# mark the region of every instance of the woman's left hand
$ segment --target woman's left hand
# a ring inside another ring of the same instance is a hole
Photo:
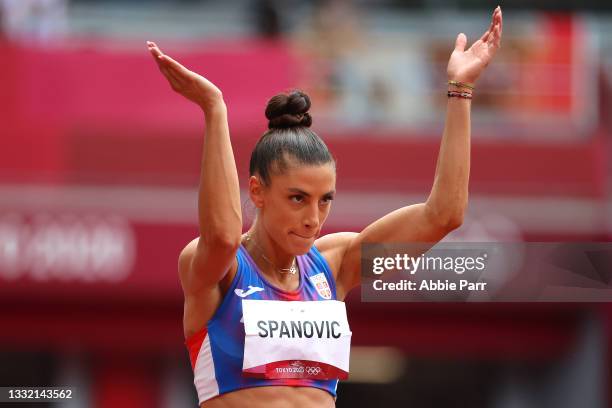
[[[465,52],[465,48],[467,41],[465,34],[461,33],[457,36],[455,47],[451,55],[447,68],[448,79],[463,82],[474,83],[483,71],[492,60],[496,52],[500,47],[502,32],[502,15],[501,8],[498,6],[493,13],[491,24],[487,31]]]

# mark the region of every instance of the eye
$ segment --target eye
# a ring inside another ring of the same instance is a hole
[[[303,202],[303,196],[299,195],[292,195],[294,196],[290,196],[290,200],[292,200],[294,202],[299,203]]]
[[[322,204],[330,204],[331,202],[334,198],[331,196],[326,196],[328,197],[324,197],[321,201]]]

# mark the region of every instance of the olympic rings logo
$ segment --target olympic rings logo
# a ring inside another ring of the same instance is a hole
[[[306,367],[306,373],[309,375],[314,376],[318,375],[321,371],[321,368],[319,367]]]

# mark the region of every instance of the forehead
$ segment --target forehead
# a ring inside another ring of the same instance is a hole
[[[281,174],[277,174],[273,176],[272,186],[282,189],[297,188],[308,193],[315,194],[323,194],[335,189],[335,184],[336,176],[334,167],[330,164],[322,165],[296,165],[290,166]]]

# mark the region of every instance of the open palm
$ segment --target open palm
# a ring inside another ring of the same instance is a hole
[[[147,46],[151,54],[155,60],[161,72],[165,76],[173,90],[190,100],[196,103],[203,108],[213,105],[222,98],[221,91],[211,82],[202,76],[194,72],[189,70],[169,56],[163,53],[155,43],[151,42],[147,42]]]
[[[474,83],[483,71],[489,64],[500,47],[503,25],[501,8],[498,6],[493,13],[491,24],[488,29],[469,49],[465,50],[467,39],[464,33],[460,33],[456,39],[455,48],[452,53],[447,68],[447,74],[449,79],[463,82]]]

